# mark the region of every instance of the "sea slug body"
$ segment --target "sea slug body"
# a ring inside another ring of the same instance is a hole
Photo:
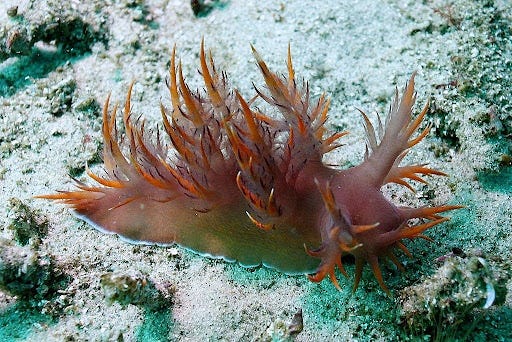
[[[364,264],[368,263],[382,289],[389,293],[379,268],[379,259],[388,258],[399,268],[404,268],[394,253],[397,248],[411,256],[402,239],[428,238],[424,231],[449,219],[439,214],[460,207],[455,205],[416,208],[396,206],[381,193],[381,186],[393,182],[413,189],[408,180],[424,182],[423,175],[445,175],[424,165],[399,165],[408,151],[428,134],[430,126],[416,133],[428,109],[428,103],[416,117],[411,114],[415,99],[413,74],[400,97],[396,91],[385,125],[379,120],[376,130],[365,113],[361,112],[366,130],[367,148],[364,160],[360,165],[344,170],[325,165],[321,160],[324,154],[340,146],[338,140],[348,132],[327,133],[326,124],[329,101],[324,94],[313,102],[307,81],[298,84],[288,48],[287,76],[281,76],[271,71],[253,47],[253,52],[267,88],[255,88],[256,96],[248,101],[230,87],[226,74],[215,67],[211,53],[206,53],[202,42],[200,52],[200,72],[204,80],[204,89],[193,92],[183,77],[181,63],[176,63],[175,48],[172,53],[168,84],[171,106],[160,105],[166,138],[145,128],[144,122],[131,113],[131,85],[123,111],[124,137],[119,134],[116,122],[117,105],[111,111],[108,97],[103,109],[104,175],[100,176],[86,169],[87,173],[98,185],[89,185],[76,180],[77,190],[38,196],[67,203],[79,217],[100,230],[117,234],[132,242],[154,244],[178,244],[199,253],[251,266],[262,264],[289,274],[309,274],[311,281],[318,282],[328,276],[337,288],[336,267],[346,276],[341,257],[351,253],[355,259],[354,291],[360,280]],[[254,107],[253,102],[259,97],[281,114],[269,116]]]

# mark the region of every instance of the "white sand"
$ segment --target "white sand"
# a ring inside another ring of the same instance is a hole
[[[7,199],[15,197],[44,212],[50,220],[50,231],[41,248],[55,256],[60,265],[75,278],[70,311],[50,325],[23,326],[25,340],[120,340],[151,339],[140,334],[154,318],[135,306],[107,305],[98,282],[100,275],[110,270],[146,272],[155,283],[172,283],[177,290],[173,304],[162,318],[169,326],[168,338],[175,340],[262,340],[270,338],[269,328],[281,322],[288,323],[300,307],[304,314],[304,329],[296,338],[301,341],[350,340],[394,340],[403,334],[398,326],[397,303],[382,293],[368,268],[356,293],[350,296],[351,280],[340,279],[344,292],[337,292],[327,280],[319,284],[310,283],[305,277],[291,277],[266,269],[247,270],[236,265],[203,258],[181,249],[129,245],[115,236],[101,234],[73,217],[64,206],[30,198],[34,195],[70,188],[69,169],[83,166],[101,147],[100,120],[77,110],[76,105],[91,98],[102,104],[110,91],[114,100],[122,102],[130,80],[137,80],[133,96],[134,110],[154,122],[158,121],[159,100],[169,103],[164,81],[171,49],[175,43],[187,78],[193,87],[201,86],[197,72],[199,44],[202,36],[213,52],[217,66],[227,71],[233,85],[248,97],[253,94],[251,83],[263,84],[249,47],[252,43],[272,68],[285,71],[286,45],[291,43],[297,76],[310,80],[313,96],[325,91],[331,98],[330,125],[351,131],[345,146],[328,156],[328,162],[347,166],[359,163],[364,151],[363,128],[356,108],[385,113],[395,86],[402,87],[412,72],[418,70],[417,83],[418,100],[421,105],[430,97],[451,110],[450,114],[461,123],[456,132],[460,140],[460,148],[451,150],[437,159],[429,147],[443,142],[433,136],[419,145],[411,155],[410,161],[424,162],[449,173],[450,177],[432,180],[429,187],[418,186],[419,192],[415,195],[393,186],[389,193],[409,204],[421,205],[451,202],[469,206],[448,223],[434,229],[428,234],[440,242],[432,246],[422,240],[409,245],[421,263],[437,267],[431,261],[457,247],[467,251],[478,247],[493,258],[510,259],[512,218],[511,193],[485,189],[476,178],[478,172],[495,167],[498,155],[473,118],[488,110],[488,104],[478,100],[454,103],[457,88],[439,89],[434,86],[449,83],[454,78],[452,61],[461,47],[461,31],[446,24],[447,19],[434,12],[434,8],[446,8],[445,2],[391,1],[231,1],[202,18],[194,18],[188,1],[164,0],[108,2],[89,0],[77,6],[78,10],[98,6],[105,17],[109,35],[108,47],[99,42],[92,47],[92,52],[22,86],[11,96],[0,98],[0,223],[7,226]],[[47,90],[68,79],[76,81],[71,107],[59,117],[51,116]],[[385,279],[394,293],[417,282],[423,274],[400,275],[391,268],[385,268]],[[4,0],[0,4],[0,26],[10,26],[6,9],[19,4],[19,14],[28,11],[29,1]],[[141,6],[146,6],[147,16],[158,27],[153,29],[137,20]],[[165,339],[167,333],[155,329],[153,340]],[[434,200],[425,200],[427,189],[433,189]],[[5,65],[17,62],[12,59],[0,65],[0,73],[6,70]],[[12,231],[4,229],[0,235],[12,239]],[[7,296],[0,296],[6,302],[1,307],[12,305]],[[89,11],[84,16],[99,16]],[[140,48],[132,48],[136,41]],[[510,295],[507,304],[510,312]]]

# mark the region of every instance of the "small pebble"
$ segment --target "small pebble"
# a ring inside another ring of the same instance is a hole
[[[18,6],[12,6],[7,9],[7,15],[10,17],[16,17],[18,14]]]

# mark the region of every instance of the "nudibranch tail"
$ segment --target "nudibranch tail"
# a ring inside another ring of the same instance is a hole
[[[110,111],[110,95],[106,99],[103,111],[103,122],[102,131],[104,142],[103,158],[104,162],[104,176],[93,174],[87,167],[87,174],[101,186],[89,186],[77,181],[78,191],[68,191],[38,197],[62,201],[72,206],[77,214],[100,228],[117,233],[133,240],[171,244],[178,235],[176,226],[181,215],[173,214],[175,218],[168,227],[160,227],[163,223],[158,212],[151,213],[161,207],[176,211],[183,208],[202,213],[231,200],[230,196],[237,191],[234,180],[236,176],[236,163],[232,150],[224,148],[228,141],[225,131],[231,115],[239,110],[234,93],[229,90],[226,78],[217,73],[211,57],[208,64],[203,46],[201,52],[202,75],[212,100],[206,103],[200,94],[191,91],[184,79],[180,64],[176,63],[176,54],[173,48],[169,73],[168,88],[173,106],[171,110],[160,104],[163,123],[170,145],[161,139],[160,133],[156,133],[156,142],[147,137],[151,132],[145,129],[145,122],[132,113],[131,97],[133,84],[129,87],[123,111],[124,136],[119,135],[116,123],[117,104]],[[227,187],[224,178],[231,179]],[[175,155],[170,155],[171,147]]]

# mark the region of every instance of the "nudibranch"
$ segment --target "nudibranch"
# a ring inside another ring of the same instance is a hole
[[[338,142],[347,132],[328,134],[326,124],[329,102],[324,94],[313,101],[307,81],[297,82],[289,46],[287,61],[287,76],[272,72],[253,46],[252,51],[266,84],[265,89],[255,87],[255,96],[248,101],[229,85],[226,72],[216,69],[211,52],[205,53],[203,41],[200,48],[200,73],[204,81],[204,89],[193,91],[184,80],[181,63],[176,61],[176,47],[172,52],[167,88],[170,94],[170,107],[160,104],[164,134],[147,129],[143,120],[132,113],[130,85],[122,114],[125,133],[120,135],[117,126],[117,104],[111,110],[108,96],[103,109],[104,173],[99,175],[86,168],[86,173],[98,185],[89,185],[76,179],[76,189],[38,197],[60,201],[72,207],[77,216],[102,231],[116,234],[132,242],[152,244],[177,244],[201,254],[250,266],[262,264],[288,274],[308,274],[310,281],[318,282],[328,276],[337,288],[336,267],[346,276],[342,257],[350,253],[355,258],[355,278],[353,289],[357,288],[365,263],[369,264],[381,288],[388,293],[379,265],[379,259],[388,258],[400,269],[404,268],[393,252],[398,249],[411,256],[402,240],[418,238],[431,239],[422,233],[428,229],[447,220],[441,213],[460,207],[456,205],[417,208],[397,206],[384,196],[380,189],[387,183],[396,183],[413,190],[410,180],[425,183],[424,175],[446,175],[423,164],[402,166],[401,162],[410,149],[428,134],[431,126],[418,130],[428,110],[428,102],[417,116],[411,114],[416,98],[413,73],[400,97],[396,90],[385,124],[379,118],[376,130],[366,114],[361,111],[367,139],[364,161],[358,166],[342,169],[323,164],[323,155],[342,145]],[[264,113],[253,104],[259,98],[277,113]]]

